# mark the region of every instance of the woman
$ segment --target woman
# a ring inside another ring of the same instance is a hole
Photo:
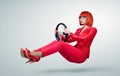
[[[64,40],[64,37],[62,37],[62,40],[57,41],[53,41],[47,45],[43,47],[37,49],[32,52],[26,48],[26,49],[21,48],[21,56],[30,60],[25,63],[27,63],[38,62],[40,59],[52,54],[58,52],[67,60],[70,62],[77,63],[82,63],[88,58],[89,58],[90,51],[90,47],[93,40],[97,32],[97,29],[94,27],[92,27],[93,21],[93,17],[91,13],[87,11],[84,11],[80,13],[79,18],[79,23],[81,27],[82,25],[82,28],[77,29],[75,33],[71,33],[68,29],[65,29],[65,33],[68,33],[69,34],[69,38],[68,38],[67,42],[61,41]],[[77,41],[77,44],[74,46],[73,46],[67,43],[73,42],[76,41]]]

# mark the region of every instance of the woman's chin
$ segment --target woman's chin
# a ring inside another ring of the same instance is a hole
[[[80,22],[80,26],[83,26],[85,24],[81,24]]]

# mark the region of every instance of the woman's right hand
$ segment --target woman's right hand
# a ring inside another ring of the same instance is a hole
[[[63,32],[70,34],[70,30],[67,28],[63,30],[65,31]]]

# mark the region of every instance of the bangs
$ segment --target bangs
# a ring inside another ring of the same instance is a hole
[[[82,12],[80,15],[81,16],[87,16],[87,13]]]

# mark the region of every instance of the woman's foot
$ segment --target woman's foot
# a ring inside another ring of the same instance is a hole
[[[26,63],[30,63],[37,62],[40,60],[41,56],[37,56],[39,55],[39,53],[37,54],[36,52],[37,55],[34,54],[30,52],[31,51],[26,48],[26,49],[21,48],[20,51],[22,57],[29,59]]]

